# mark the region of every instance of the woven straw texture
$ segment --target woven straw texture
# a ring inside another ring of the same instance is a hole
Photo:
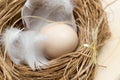
[[[99,51],[102,46],[104,45],[106,40],[110,38],[111,33],[110,33],[107,20],[106,15],[103,8],[102,7],[100,0],[74,0],[74,1],[76,5],[73,13],[75,18],[78,29],[79,42],[78,47],[75,52],[64,54],[66,55],[60,56],[60,57],[50,61],[50,65],[45,69],[38,71],[32,71],[29,67],[21,65],[21,66],[16,65],[12,63],[12,62],[6,54],[6,52],[4,49],[4,47],[0,46],[0,80],[93,80],[95,75],[96,67],[99,67],[99,64],[97,62],[97,56],[99,55]],[[20,16],[21,10],[25,2],[25,0],[0,0],[0,33],[2,34],[3,31],[7,28],[11,26],[17,20],[22,16]],[[23,28],[22,20],[21,20],[17,22],[15,26],[21,28]]]

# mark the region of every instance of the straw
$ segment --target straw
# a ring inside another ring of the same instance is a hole
[[[104,45],[106,40],[110,38],[111,34],[109,30],[106,14],[101,4],[100,0],[74,0],[75,4],[74,15],[78,29],[78,33],[79,41],[78,47],[75,52],[68,53],[55,59],[50,61],[48,66],[45,68],[39,71],[32,71],[28,66],[20,65],[14,65],[7,55],[5,58],[5,61],[3,55],[5,55],[4,52],[4,47],[1,46],[0,60],[0,79],[14,80],[19,80],[17,79],[24,80],[93,80],[94,78],[95,73],[96,69],[96,66],[98,66],[97,57],[99,54],[99,49]],[[10,28],[10,26],[14,25],[14,27],[25,28],[22,23],[21,16],[20,17],[21,10],[25,2],[25,0],[7,0],[7,6],[4,4],[6,3],[5,0],[0,0],[0,35],[6,28]]]

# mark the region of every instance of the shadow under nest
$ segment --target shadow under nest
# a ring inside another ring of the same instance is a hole
[[[99,54],[98,53],[98,52],[102,45],[103,46],[106,40],[110,38],[111,33],[110,33],[107,20],[106,15],[102,6],[100,0],[74,0],[76,5],[75,9],[74,10],[74,15],[78,29],[79,43],[79,45],[75,52],[69,53],[66,54],[62,56],[51,61],[50,60],[50,65],[46,69],[39,71],[32,71],[29,67],[25,66],[18,66],[12,63],[8,56],[6,56],[6,53],[2,47],[2,44],[0,47],[0,80],[6,80],[4,79],[11,80],[93,80],[95,74],[96,68],[98,65],[96,59]],[[1,34],[4,30],[6,28],[10,27],[14,22],[20,18],[20,15],[21,9],[25,2],[25,0],[0,0],[0,32]],[[21,28],[23,28],[22,21],[20,21],[14,26]]]

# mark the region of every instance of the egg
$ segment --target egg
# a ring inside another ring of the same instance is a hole
[[[78,37],[76,31],[70,26],[66,24],[62,23],[57,23],[58,22],[54,23],[51,23],[47,25],[42,28],[41,27],[40,33],[46,36],[46,40],[44,42],[44,54],[48,57],[46,58],[53,59],[54,59],[63,55],[67,53],[69,53],[75,50],[77,46],[78,42]]]

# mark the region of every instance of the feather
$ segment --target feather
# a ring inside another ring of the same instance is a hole
[[[48,21],[41,19],[30,17],[24,17],[27,16],[35,16],[40,17],[53,21],[57,21],[62,22],[69,21],[69,22],[74,29],[77,30],[74,17],[73,14],[73,9],[74,7],[71,0],[27,0],[22,10],[23,21],[27,28],[32,29],[38,30],[39,29],[43,26],[49,23]]]
[[[35,70],[37,67],[37,69],[41,69],[43,66],[47,65],[48,60],[44,57],[42,50],[43,45],[43,41],[47,38],[43,35],[39,34],[36,32],[31,30],[27,31],[22,31],[18,29],[14,28],[12,29],[7,29],[3,34],[2,38],[2,42],[7,50],[8,54],[8,55],[13,62],[18,65],[21,65],[23,63],[28,64],[29,67],[33,70]]]

